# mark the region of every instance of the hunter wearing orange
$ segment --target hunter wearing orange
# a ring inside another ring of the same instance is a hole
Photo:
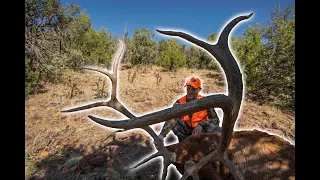
[[[202,132],[221,132],[221,128],[219,126],[219,119],[216,112],[215,112],[214,108],[209,108],[211,109],[201,111],[191,114],[180,117],[179,118],[166,121],[158,137],[163,141],[164,137],[168,134],[171,129],[180,141],[191,135],[197,135]],[[195,77],[191,77],[186,83],[187,90],[187,94],[177,100],[174,106],[187,103],[187,102],[201,98],[205,97],[199,94],[201,90],[201,82],[199,78]]]
[[[193,128],[197,126],[200,121],[208,120],[208,115],[207,110],[203,110],[195,113],[193,113],[193,114],[191,118],[190,119],[188,115],[187,115],[180,117],[182,121],[183,120],[186,123],[191,127]],[[177,101],[181,104],[185,104],[187,99],[186,96],[184,96]],[[198,94],[197,97],[197,99],[203,98],[204,97]]]

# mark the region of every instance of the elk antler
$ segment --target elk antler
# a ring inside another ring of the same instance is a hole
[[[205,164],[211,161],[219,160],[227,166],[230,170],[233,175],[236,179],[243,179],[243,176],[229,160],[225,159],[223,155],[228,146],[229,146],[232,135],[233,128],[238,116],[241,105],[243,94],[243,86],[242,75],[240,69],[229,48],[228,43],[228,37],[233,27],[238,23],[243,20],[247,19],[251,17],[253,13],[249,15],[245,16],[240,16],[232,20],[223,30],[219,38],[218,42],[214,45],[209,44],[182,32],[164,31],[156,30],[161,33],[172,36],[177,36],[189,41],[203,48],[215,57],[220,64],[226,75],[228,86],[228,96],[232,101],[231,105],[225,108],[221,107],[224,113],[221,140],[219,145],[216,151],[214,151],[204,158],[198,163],[193,166],[196,168],[192,168],[192,171],[185,173],[181,179],[185,179],[192,174],[197,173],[200,168]]]
[[[155,112],[141,117],[133,118],[129,120],[115,121],[104,120],[90,115],[89,118],[102,125],[115,128],[122,128],[127,129],[143,127],[164,121],[187,114],[210,108],[220,107],[224,111],[221,140],[219,146],[216,151],[213,152],[203,159],[198,163],[193,166],[196,168],[188,168],[193,170],[184,174],[182,179],[185,179],[193,173],[195,173],[205,164],[218,158],[229,168],[236,179],[243,179],[243,177],[239,171],[229,161],[225,159],[223,155],[230,143],[231,137],[235,122],[237,120],[243,96],[243,85],[242,76],[239,67],[228,46],[228,36],[235,25],[241,21],[251,17],[253,13],[246,16],[239,16],[235,18],[230,22],[227,25],[222,32],[217,43],[213,45],[200,40],[192,36],[182,32],[166,31],[156,30],[160,33],[171,36],[177,36],[195,44],[203,48],[217,59],[225,73],[227,81],[228,96],[224,95],[213,95],[186,103],[182,105]]]
[[[120,60],[123,56],[125,49],[125,45],[122,40],[119,40],[120,44],[120,46],[115,58],[113,66],[113,73],[111,74],[108,72],[102,69],[87,67],[83,69],[85,69],[94,71],[99,72],[109,77],[112,83],[112,91],[111,98],[110,100],[105,102],[103,101],[90,104],[66,110],[60,111],[63,112],[72,112],[89,109],[92,108],[101,106],[105,106],[110,107],[120,112],[126,116],[130,118],[136,118],[130,111],[121,104],[117,98],[117,75],[118,65]],[[155,132],[149,126],[140,127],[148,132],[157,144],[158,146],[157,145],[158,152],[155,153],[151,155],[133,167],[131,168],[135,168],[154,158],[159,156],[163,156],[163,164],[164,164],[163,168],[162,179],[166,179],[165,178],[167,174],[167,169],[175,155],[168,151],[160,140]],[[115,131],[118,132],[124,132],[122,131]]]
[[[222,94],[218,95],[212,95],[177,106],[163,110],[139,117],[134,117],[116,98],[106,103],[102,102],[85,106],[88,108],[104,105],[112,107],[132,119],[119,121],[114,121],[101,119],[91,115],[87,117],[98,123],[105,126],[115,128],[122,128],[126,130],[134,128],[145,128],[149,125],[165,121],[190,113],[197,112],[201,110],[218,107],[222,109],[224,114],[223,119],[222,131],[220,144],[216,150],[212,152],[195,165],[189,166],[189,170],[184,173],[182,179],[185,179],[189,176],[197,173],[202,166],[209,162],[216,161],[220,161],[226,165],[236,179],[243,179],[242,175],[230,161],[224,158],[224,153],[230,143],[232,133],[235,122],[237,120],[243,96],[243,88],[242,75],[236,60],[234,58],[228,46],[228,36],[234,26],[241,21],[249,18],[252,16],[252,12],[250,15],[234,18],[223,30],[217,43],[213,45],[200,40],[182,32],[166,31],[156,30],[160,33],[171,36],[178,36],[203,48],[217,59],[225,73],[228,87],[228,96]],[[158,147],[163,147],[158,138],[152,137],[157,141]],[[157,156],[157,153],[144,160],[145,162]],[[151,136],[155,134],[152,129],[147,131]],[[68,113],[72,111],[64,111]],[[163,175],[162,179],[166,178]],[[80,108],[76,108],[72,110],[79,109]],[[107,73],[103,73],[109,76]]]

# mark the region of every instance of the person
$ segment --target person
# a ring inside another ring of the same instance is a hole
[[[202,132],[221,132],[221,128],[219,125],[220,121],[214,108],[208,108],[210,109],[200,111],[192,114],[182,116],[178,118],[173,119],[166,121],[158,137],[163,143],[164,139],[171,129],[178,138],[179,142],[183,141],[187,137],[192,135],[197,136]],[[186,88],[187,94],[176,101],[173,106],[175,106],[189,102],[204,97],[198,93],[201,91],[201,82],[199,78],[192,76],[186,83]]]

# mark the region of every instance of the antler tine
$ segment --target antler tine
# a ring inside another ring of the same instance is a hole
[[[200,169],[206,164],[210,162],[210,161],[213,157],[219,155],[215,152],[217,151],[214,151],[212,152],[208,155],[200,160],[197,164],[191,165],[189,165],[189,167],[185,169],[185,171],[183,175],[180,180],[184,180],[188,178],[190,176],[194,174],[197,174]]]
[[[120,46],[114,58],[113,73],[113,74],[110,73],[102,69],[90,67],[86,67],[82,68],[85,69],[95,71],[103,74],[110,78],[112,85],[112,89],[111,98],[109,101],[105,102],[97,102],[83,106],[66,110],[62,110],[61,112],[72,112],[89,109],[92,108],[102,106],[107,106],[112,107],[117,110],[121,112],[125,110],[126,114],[130,114],[132,115],[127,109],[123,108],[122,104],[117,100],[117,75],[118,63],[121,59],[123,54],[124,54],[125,48],[125,44],[121,41],[123,40],[119,40],[120,44]],[[132,118],[135,116],[127,116]]]
[[[153,154],[142,160],[142,161],[135,165],[131,167],[130,168],[130,169],[134,169],[149,161],[150,160],[159,156],[161,156],[159,150],[157,153]]]
[[[117,80],[118,70],[118,66],[119,62],[123,56],[123,55],[125,51],[125,45],[124,43],[120,38],[119,43],[120,41],[120,46],[117,53],[116,54],[114,58],[115,59],[113,65],[113,73],[111,74],[108,72],[100,69],[87,67],[83,68],[86,69],[96,71],[106,75],[109,77],[112,83],[112,87],[111,100],[115,100],[117,97],[117,87],[118,83]]]
[[[240,172],[231,161],[223,157],[222,153],[221,155],[217,150],[215,150],[205,157],[203,158],[196,164],[191,165],[188,167],[183,175],[180,180],[184,180],[188,177],[198,173],[199,170],[206,164],[210,162],[219,161],[225,164],[226,166],[230,171],[235,179],[240,180],[244,180],[244,178]]]
[[[168,35],[171,36],[177,36],[182,38],[199,46],[209,51],[210,49],[211,51],[211,45],[206,42],[205,42],[194,37],[190,35],[183,32],[171,31],[165,31],[157,29],[156,30],[156,31],[162,34]]]
[[[231,31],[236,24],[243,20],[250,18],[253,14],[252,12],[251,14],[244,16],[239,16],[235,18],[230,22],[228,24],[223,30],[222,33],[221,33],[217,43],[218,44],[221,46],[224,45],[224,46],[228,46],[228,38]]]
[[[149,126],[148,126],[141,128],[143,129],[149,133],[157,144],[158,146],[157,148],[158,150],[159,151],[151,155],[144,159],[134,166],[129,169],[133,169],[136,168],[154,158],[161,156],[163,157],[163,171],[161,176],[162,178],[162,180],[165,180],[167,173],[168,166],[170,165],[172,161],[175,161],[174,156],[175,158],[175,154],[168,151],[169,150],[165,147],[156,134]]]
[[[94,108],[94,107],[105,106],[107,105],[107,102],[95,102],[97,103],[90,104],[83,106],[78,107],[69,109],[67,110],[63,110],[60,112],[73,112],[83,110]]]

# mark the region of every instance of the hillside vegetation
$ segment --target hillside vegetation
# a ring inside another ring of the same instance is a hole
[[[109,108],[97,108],[72,114],[62,114],[61,110],[99,100],[110,98],[110,81],[106,77],[99,74],[87,71],[80,72],[68,70],[62,73],[63,84],[46,84],[41,93],[31,95],[26,101],[26,134],[25,138],[26,146],[26,151],[28,155],[27,164],[33,177],[42,177],[46,179],[55,175],[63,179],[76,176],[90,179],[92,175],[106,176],[117,173],[123,177],[127,174],[121,168],[124,159],[129,158],[142,157],[145,153],[150,153],[153,147],[152,141],[145,132],[140,129],[131,130],[127,133],[120,133],[115,136],[111,134],[115,129],[104,128],[94,123],[87,118],[89,114],[100,116],[106,119],[113,119],[120,120],[126,117]],[[138,116],[170,107],[176,99],[185,94],[184,89],[184,80],[194,74],[203,80],[203,95],[226,92],[223,74],[216,71],[189,69],[182,69],[176,72],[164,71],[158,67],[145,67],[143,68],[123,68],[119,73],[119,83],[118,98],[130,111]],[[294,125],[294,116],[283,112],[273,106],[260,105],[246,98],[243,102],[241,115],[236,125],[236,129],[249,129],[256,128],[280,135],[293,143],[295,138]],[[110,156],[109,164],[104,164],[95,169],[82,170],[80,160],[100,157],[104,159],[112,152],[117,153]],[[159,171],[157,163],[153,163],[150,167],[155,174]],[[150,126],[158,132],[162,124]],[[222,112],[218,107],[218,113],[221,119]],[[157,84],[157,77],[162,77],[161,81]],[[135,71],[136,74],[132,82],[132,75]],[[73,156],[78,157],[72,160]]]
[[[212,56],[196,46],[192,45],[188,47],[184,44],[179,44],[176,38],[157,41],[153,39],[154,33],[147,27],[135,29],[133,37],[128,36],[130,27],[124,27],[123,36],[119,37],[112,34],[102,27],[96,32],[92,26],[90,17],[77,5],[70,4],[63,6],[56,0],[26,0],[25,5],[25,45],[26,49],[25,56],[25,90],[26,96],[39,92],[45,82],[58,83],[62,81],[61,74],[66,68],[76,70],[86,65],[97,65],[109,68],[115,51],[118,38],[124,38],[127,50],[123,61],[134,66],[145,65],[155,65],[171,71],[180,71],[180,68],[188,68],[220,70],[219,66]],[[275,106],[282,109],[294,111],[295,101],[295,8],[293,5],[282,9],[278,8],[271,12],[269,21],[262,24],[252,24],[244,31],[242,36],[230,36],[230,46],[241,67],[245,78],[246,92],[254,101]],[[212,34],[208,34],[207,40],[212,43],[216,42],[219,37],[214,28]]]

